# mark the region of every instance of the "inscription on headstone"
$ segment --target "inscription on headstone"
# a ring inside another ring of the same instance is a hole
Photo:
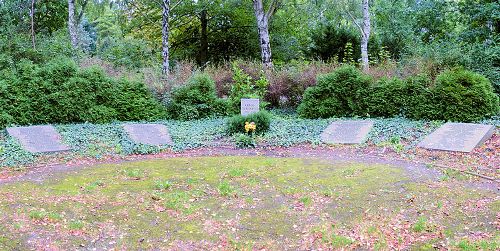
[[[429,149],[449,151],[466,152],[471,152],[476,147],[482,144],[492,136],[496,127],[492,125],[473,124],[467,123],[446,123],[435,131],[426,137],[423,141],[418,144],[418,147]]]
[[[260,99],[241,99],[241,115],[246,116],[254,113],[259,112]]]
[[[172,145],[173,143],[167,128],[165,125],[157,124],[128,124],[124,125],[124,129],[128,134],[129,136],[134,142],[149,145]]]
[[[24,149],[32,153],[43,153],[65,151],[70,150],[70,148],[62,143],[60,135],[54,127],[49,125],[45,125],[41,126],[17,127],[6,128],[9,135],[15,138],[20,142]]]
[[[332,123],[325,129],[321,135],[321,139],[324,143],[335,144],[360,144],[364,142],[373,126],[373,121],[337,121]]]

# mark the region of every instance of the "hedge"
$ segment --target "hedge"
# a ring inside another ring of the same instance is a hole
[[[395,117],[400,116],[413,119],[421,119],[466,122],[479,121],[496,115],[500,113],[499,98],[495,93],[491,83],[482,75],[461,69],[449,70],[438,75],[434,83],[424,76],[416,76],[403,80],[395,78],[389,79],[385,78],[375,81],[351,66],[344,66],[329,74],[318,77],[318,85],[307,89],[298,110],[300,116],[306,118],[320,118],[354,116],[367,117]]]
[[[26,60],[19,62],[14,69],[0,70],[0,105],[2,109],[0,116],[0,128],[13,124],[20,125],[58,123],[89,122],[103,123],[115,120],[126,121],[154,120],[166,117],[165,108],[153,97],[143,83],[124,80],[117,80],[107,77],[101,69],[95,68],[82,70],[78,68],[75,62],[70,59],[65,58],[53,60],[43,65],[38,65]]]

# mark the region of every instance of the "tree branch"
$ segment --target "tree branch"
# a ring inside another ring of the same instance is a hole
[[[76,24],[77,22],[77,26],[81,23],[81,19],[83,18],[84,11],[88,3],[88,0],[86,0],[82,3],[82,7],[77,19]]]
[[[354,23],[360,30],[363,36],[366,36],[366,34],[365,34],[363,29],[359,24],[354,17],[350,12],[349,10],[346,10],[347,13],[350,17]]]
[[[278,0],[272,0],[268,9],[268,10],[265,15],[266,15],[267,20],[269,20],[276,10],[278,2]]]

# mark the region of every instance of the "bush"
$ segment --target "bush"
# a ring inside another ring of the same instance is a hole
[[[411,77],[405,80],[394,78],[389,79],[385,78],[381,79],[368,89],[366,92],[364,104],[367,110],[367,114],[372,117],[393,117],[400,116],[417,119],[422,117],[427,113],[432,112],[433,108],[428,106],[433,104],[429,104],[429,94],[428,87],[430,80],[424,75],[420,76]]]
[[[326,63],[319,61],[308,62],[300,61],[296,62],[293,62],[277,70],[273,71],[270,75],[270,83],[265,98],[267,102],[269,102],[271,107],[276,108],[291,108],[296,109],[302,99],[304,92],[308,87],[316,85],[316,76],[319,74],[331,72],[338,66],[332,63]]]
[[[454,39],[450,41],[443,41],[439,40],[428,44],[411,47],[408,55],[402,59],[402,71],[415,71],[427,74],[434,80],[437,75],[445,70],[453,69],[457,67],[464,67],[469,70],[479,73],[487,77],[491,82],[497,94],[500,94],[500,38],[497,36],[486,42],[463,43],[464,41],[460,39]]]
[[[369,89],[367,106],[367,112],[370,116],[383,117],[391,117],[396,116],[402,114],[404,108],[406,103],[405,83],[401,80],[396,78],[390,79],[385,79],[385,78],[378,81],[374,86]]]
[[[205,118],[209,117],[226,115],[227,111],[227,101],[217,98],[214,81],[206,74],[199,74],[192,77],[185,86],[183,86],[175,90],[172,94],[172,98],[167,108],[168,115],[170,119],[188,120]]]
[[[359,70],[352,66],[342,66],[332,73],[318,76],[317,85],[313,87],[308,88],[304,94],[303,100],[297,110],[300,116],[306,118],[327,118],[335,116],[341,117],[344,116],[350,116],[358,114],[365,114],[365,109],[362,104],[363,96],[370,85],[371,79],[362,74]]]
[[[245,129],[245,122],[250,122],[248,123],[255,122],[256,128],[254,134],[263,134],[269,130],[271,119],[271,114],[265,111],[259,111],[261,112],[254,113],[247,116],[237,115],[230,118],[227,125],[227,132],[231,135],[239,133],[247,133]]]
[[[261,100],[260,104],[260,108],[264,109],[267,104],[263,99],[266,93],[269,83],[267,79],[263,73],[261,73],[261,77],[255,81],[251,76],[246,73],[238,66],[237,61],[233,65],[233,70],[234,74],[233,79],[234,83],[231,87],[229,98],[229,106],[230,110],[234,115],[240,111],[241,99],[244,98],[257,98]]]
[[[234,139],[235,141],[236,146],[239,148],[254,148],[256,147],[256,143],[254,139],[251,135],[245,134],[240,134],[242,133],[235,135]]]
[[[437,76],[435,85],[432,90],[435,112],[425,118],[434,119],[439,119],[453,121],[460,121],[464,122],[477,121],[486,117],[490,117],[499,113],[499,98],[494,92],[491,82],[482,75],[461,69],[446,71]]]
[[[21,125],[36,124],[86,122],[109,122],[113,120],[127,121],[132,120],[153,120],[165,117],[165,110],[152,96],[142,83],[111,79],[104,75],[102,70],[95,68],[80,70],[72,59],[63,58],[50,61],[43,65],[38,65],[26,60],[19,62],[16,66],[17,70],[5,70],[0,73],[0,104],[2,108],[2,117],[0,126],[3,127],[8,124],[17,124]]]
[[[303,101],[297,110],[300,116],[308,118],[321,118],[351,116],[390,117],[401,116],[413,119],[422,119],[456,121],[467,122],[478,121],[498,114],[500,109],[498,96],[494,92],[492,85],[483,75],[460,69],[446,71],[438,75],[434,84],[425,76],[416,76],[403,80],[395,78],[390,79],[384,78],[370,85],[368,79],[360,74],[357,70],[350,67],[343,67],[333,73],[318,77],[318,86],[308,88],[305,93]]]

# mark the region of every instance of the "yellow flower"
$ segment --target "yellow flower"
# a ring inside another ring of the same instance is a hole
[[[245,130],[247,133],[251,131],[252,131],[252,132],[256,130],[256,124],[253,122],[245,122]]]

